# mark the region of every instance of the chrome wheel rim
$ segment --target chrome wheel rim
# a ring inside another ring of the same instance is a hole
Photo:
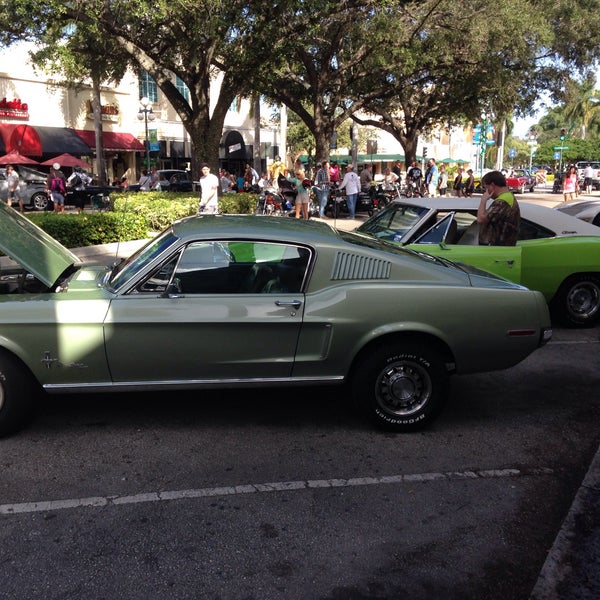
[[[427,404],[432,394],[432,382],[426,369],[413,361],[401,361],[389,365],[379,376],[376,383],[376,400],[381,409],[388,413],[398,416],[408,416],[418,412]]]
[[[600,288],[594,282],[586,281],[577,284],[570,289],[567,298],[567,306],[570,313],[574,316],[580,319],[587,320],[595,316],[599,309],[600,305]]]

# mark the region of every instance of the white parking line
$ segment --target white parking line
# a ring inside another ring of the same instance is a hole
[[[0,504],[0,515],[11,515],[83,508],[94,508],[151,502],[159,502],[197,498],[218,497],[257,493],[285,492],[309,489],[351,487],[370,485],[395,484],[462,479],[489,479],[513,477],[548,475],[553,473],[552,469],[542,468],[521,469],[511,468],[492,470],[473,470],[439,473],[406,474],[375,477],[368,477],[345,479],[328,479],[280,482],[168,491],[150,492],[124,496],[111,496],[4,504]]]

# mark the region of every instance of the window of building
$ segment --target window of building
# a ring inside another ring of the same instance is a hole
[[[190,96],[190,94],[188,86],[178,77],[176,77],[176,87],[177,89],[184,98],[189,102]]]
[[[151,102],[158,102],[158,87],[156,83],[150,75],[146,71],[142,71],[139,76],[139,98],[147,97]]]

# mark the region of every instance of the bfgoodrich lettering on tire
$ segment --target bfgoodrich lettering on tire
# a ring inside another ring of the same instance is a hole
[[[33,414],[36,396],[39,390],[32,380],[32,374],[13,356],[0,351],[0,438],[14,433],[24,426],[31,418]]]
[[[377,425],[384,429],[400,432],[415,431],[428,425],[438,414],[447,398],[448,378],[444,360],[438,352],[420,343],[403,343],[399,345],[387,345],[374,350],[356,365],[352,389],[355,402]]]

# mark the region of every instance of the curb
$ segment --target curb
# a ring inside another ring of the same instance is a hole
[[[600,510],[600,448],[599,448],[578,491],[542,568],[535,586],[530,596],[530,600],[546,600],[562,598],[576,598],[580,600],[597,600],[600,596]]]

